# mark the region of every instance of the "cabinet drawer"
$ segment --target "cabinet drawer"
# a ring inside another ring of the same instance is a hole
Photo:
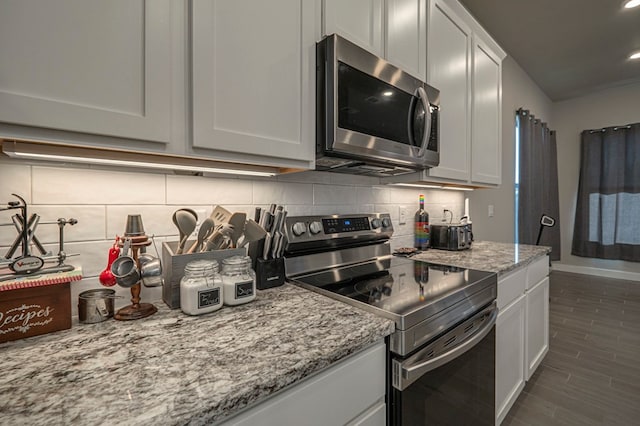
[[[347,426],[384,426],[386,423],[386,405],[382,397],[381,400],[359,417],[356,419],[348,423]]]
[[[499,279],[498,281],[497,298],[497,305],[499,310],[500,310],[507,306],[525,292],[527,276],[527,268],[520,268]]]
[[[549,275],[549,263],[548,256],[544,256],[536,260],[530,264],[527,268],[527,290],[532,288],[544,278]]]
[[[227,420],[223,425],[254,426],[307,425],[311,426],[340,425],[363,416],[363,424],[367,424],[365,412],[380,401],[384,401],[385,389],[385,377],[386,345],[382,342],[347,359],[308,379],[303,381]],[[375,423],[375,414],[370,421]]]

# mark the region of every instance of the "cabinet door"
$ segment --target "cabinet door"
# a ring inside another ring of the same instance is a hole
[[[88,1],[80,0],[39,1],[7,0],[0,3],[0,51],[3,57],[0,69],[0,122],[28,126],[167,143],[170,139],[170,65],[171,55],[170,0],[135,0]]]
[[[471,30],[449,7],[439,0],[431,0],[428,33],[428,83],[440,90],[440,165],[429,170],[429,175],[433,177],[469,181],[469,140],[471,67],[470,69]]]
[[[525,372],[527,381],[531,377],[542,360],[548,351],[549,345],[549,279],[546,277],[526,293],[526,338],[525,342],[526,354]]]
[[[383,0],[323,0],[323,35],[327,35],[336,33],[367,50],[381,57],[384,56],[383,37]]]
[[[517,300],[499,313],[496,325],[496,405],[496,424],[500,424],[524,387],[525,383],[524,371],[523,367],[525,359],[525,296],[521,295]]]
[[[225,159],[228,153],[257,155],[256,160],[271,164],[265,157],[275,157],[305,161],[313,165],[315,142],[315,42],[319,21],[316,17],[319,9],[314,2],[301,0],[277,0],[265,2],[256,2],[232,0],[194,0],[192,6],[192,43],[193,149],[217,150],[216,157]]]
[[[386,59],[407,72],[424,81],[426,80],[426,50],[427,36],[426,31],[427,27],[426,22],[427,17],[426,6],[426,0],[386,0]]]
[[[471,143],[472,149],[471,172],[471,180],[474,182],[500,185],[501,181],[501,96],[501,59],[478,37],[474,37],[473,56],[473,98],[472,118],[473,116]]]

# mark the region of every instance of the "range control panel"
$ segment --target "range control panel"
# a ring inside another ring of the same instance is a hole
[[[359,231],[367,231],[371,229],[369,218],[365,217],[342,217],[340,218],[336,218],[322,219],[323,230],[325,234],[329,234]]]
[[[389,213],[374,213],[372,214],[337,215],[313,216],[300,216],[286,217],[285,222],[286,233],[288,241],[287,251],[295,250],[297,245],[305,249],[314,247],[314,242],[317,247],[329,245],[334,246],[339,245],[341,240],[350,243],[365,241],[373,241],[383,239],[389,239],[393,233],[392,222]]]

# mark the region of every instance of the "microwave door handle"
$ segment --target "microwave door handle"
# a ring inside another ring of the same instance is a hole
[[[453,348],[449,351],[431,359],[411,365],[411,358],[404,362],[395,360],[392,362],[393,380],[393,387],[401,391],[405,389],[425,374],[459,357],[474,347],[487,336],[495,324],[497,319],[498,311],[494,304],[475,316],[491,312],[489,320],[473,335],[469,338]],[[414,357],[419,358],[420,352]]]
[[[431,129],[431,114],[430,103],[426,92],[423,87],[418,87],[416,91],[416,95],[422,103],[425,113],[425,129],[420,147],[418,151],[418,158],[423,157],[428,145]]]

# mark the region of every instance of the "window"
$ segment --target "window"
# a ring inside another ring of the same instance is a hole
[[[631,125],[583,131],[581,135],[581,165],[572,249],[572,254],[579,256],[632,261],[640,261],[640,123]]]

